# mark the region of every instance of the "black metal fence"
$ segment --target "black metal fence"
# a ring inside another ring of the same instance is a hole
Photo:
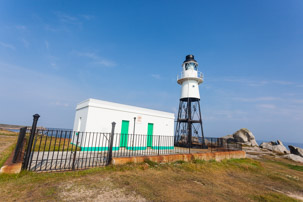
[[[24,164],[23,168],[33,171],[56,171],[82,169],[101,166],[104,166],[110,163],[112,157],[123,157],[144,156],[161,155],[178,154],[197,153],[221,151],[241,150],[241,145],[237,144],[230,144],[221,138],[206,138],[207,149],[203,149],[195,147],[179,147],[174,144],[174,136],[155,135],[151,136],[142,134],[122,134],[113,132],[111,133],[89,132],[79,132],[68,130],[62,130],[38,129],[35,130],[32,144],[28,143],[27,153],[25,155]]]
[[[181,154],[226,151],[242,150],[241,144],[233,143],[228,143],[224,138],[205,138],[205,143],[207,148],[201,146],[199,139],[193,144],[189,146],[180,146],[180,142],[176,142],[174,136],[137,134],[127,134],[115,133],[115,123],[112,123],[112,129],[111,133],[93,132],[82,132],[65,129],[50,129],[36,128],[39,117],[36,113],[31,129],[21,128],[15,152],[14,159],[18,159],[24,150],[25,152],[23,160],[23,169],[34,171],[57,171],[81,169],[108,165],[114,157],[152,156],[158,155]],[[23,149],[24,143],[27,146]]]

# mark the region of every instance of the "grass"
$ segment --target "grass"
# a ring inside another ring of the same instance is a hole
[[[278,193],[265,193],[267,194],[263,194],[255,196],[252,198],[256,201],[265,202],[278,201],[290,202],[294,202],[298,201],[294,199],[285,195]]]
[[[37,135],[39,136],[35,136],[36,142],[36,143],[34,146],[34,151],[72,151],[70,150],[75,151],[76,147],[74,147],[76,146],[71,144],[71,139],[67,138],[58,138],[49,136],[41,135]],[[9,137],[7,136],[17,137],[18,135],[18,133],[10,131],[4,130],[0,130],[0,136],[4,136]],[[27,140],[28,139],[30,134],[28,132],[26,135]],[[77,151],[79,151],[82,149],[79,147],[78,146]]]
[[[276,164],[282,165],[291,169],[303,172],[303,166],[301,165],[295,165],[279,161],[269,161]]]
[[[26,199],[30,201],[61,201],[65,200],[76,201],[87,200],[138,201],[140,197],[150,201],[265,201],[296,201],[295,199],[287,195],[287,193],[298,194],[302,194],[303,186],[303,178],[302,165],[295,164],[288,160],[282,161],[271,159],[251,160],[253,159],[232,159],[219,162],[211,161],[195,160],[191,162],[178,161],[173,163],[158,163],[148,160],[138,164],[131,163],[120,166],[111,166],[88,169],[88,170],[64,172],[50,173],[36,173],[23,171],[19,174],[10,175],[0,174],[0,201],[13,201]],[[9,153],[13,148],[7,148],[3,153]]]
[[[71,196],[76,197],[75,200],[79,199],[77,192],[92,193],[82,200],[93,200],[105,193],[104,189],[110,188],[109,193],[113,190],[122,190],[123,197],[135,194],[152,201],[203,201],[216,200],[245,201],[249,199],[255,201],[295,201],[294,199],[284,194],[273,191],[272,188],[286,192],[290,191],[297,192],[302,191],[303,186],[302,182],[303,176],[302,172],[291,169],[282,165],[276,164],[275,170],[272,168],[273,164],[266,161],[262,162],[249,159],[233,159],[220,162],[210,161],[203,161],[185,162],[181,161],[172,163],[160,164],[150,161],[146,161],[139,164],[128,164],[121,166],[112,166],[96,168],[80,171],[56,173],[34,173],[24,171],[17,175],[0,175],[0,201],[5,199],[20,200],[25,194],[30,193],[28,200],[64,200],[62,193],[66,193]],[[270,177],[276,175],[276,171],[290,175],[298,175],[299,180],[294,181],[285,177],[285,179]],[[285,183],[290,186],[290,189],[285,188]]]
[[[0,128],[0,136],[18,136],[18,133],[6,130],[1,130]]]
[[[15,147],[15,144],[17,140],[17,136],[13,137],[12,136],[10,131],[8,131],[9,136],[1,135],[0,136],[0,168],[1,168],[7,159],[13,151]],[[1,134],[6,134],[5,131],[1,130]]]
[[[14,150],[15,148],[15,144],[13,144],[7,148],[4,152],[0,153],[0,168],[2,167],[11,154]]]
[[[34,151],[74,151],[76,150],[76,146],[71,144],[71,139],[67,138],[58,138],[47,136],[43,136],[39,135],[36,139],[36,144],[34,144]],[[79,147],[77,147],[77,151],[79,151],[82,149]]]

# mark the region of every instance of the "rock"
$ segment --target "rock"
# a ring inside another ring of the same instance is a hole
[[[301,148],[290,145],[288,146],[290,150],[290,152],[291,154],[298,155],[302,157],[303,157],[303,149],[301,149]]]
[[[184,145],[187,144],[187,136],[183,135],[181,135],[179,140],[178,143],[179,144],[183,145],[184,143]]]
[[[188,142],[187,143],[188,139],[187,141],[187,136],[185,135],[181,135],[179,141],[177,142],[181,145],[186,145]],[[200,144],[199,139],[198,137],[194,136],[192,138],[192,144]]]
[[[247,130],[249,129],[242,128],[234,133],[233,135],[228,135],[221,138],[223,138],[227,140],[227,142],[232,143],[239,143],[250,146],[258,146],[257,142],[256,141],[254,136],[251,131]]]
[[[276,153],[281,154],[289,154],[289,151],[287,149],[280,140],[277,140],[277,142],[272,142],[274,141],[269,142],[265,142],[261,143],[260,147],[266,149],[267,149]]]
[[[303,163],[303,157],[299,156],[300,155],[290,154],[286,154],[288,155],[284,155],[284,159],[285,158],[292,160],[296,162]]]

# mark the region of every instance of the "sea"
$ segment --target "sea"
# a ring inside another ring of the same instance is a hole
[[[7,131],[18,132],[21,130],[19,129],[7,129]]]
[[[290,142],[286,142],[282,141],[282,142],[287,148],[288,150],[288,145],[291,145],[296,147],[303,148],[303,143],[298,143]],[[263,142],[268,142],[270,141],[260,140],[256,140],[259,145]],[[13,130],[9,130],[15,132],[19,132],[19,129],[11,129]]]

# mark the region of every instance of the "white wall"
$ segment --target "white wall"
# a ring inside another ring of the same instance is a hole
[[[199,86],[198,82],[197,81],[192,79],[187,79],[189,80],[184,80],[182,84],[181,93],[181,98],[196,98],[200,99]]]
[[[73,131],[85,131],[87,119],[88,117],[88,112],[89,108],[88,107],[84,107],[84,108],[77,109],[76,111],[74,123]],[[81,117],[81,122],[80,120]],[[79,123],[80,122],[82,123]]]
[[[107,141],[102,140],[108,138],[108,135],[102,135],[92,132],[97,132],[110,133],[112,128],[112,122],[116,122],[115,133],[121,133],[122,120],[129,121],[129,129],[128,133],[133,135],[134,123],[134,117],[136,117],[135,130],[135,134],[147,135],[148,127],[148,123],[153,123],[153,145],[157,145],[159,139],[155,136],[169,136],[172,138],[166,139],[172,147],[173,146],[174,126],[174,114],[160,111],[120,104],[91,99],[82,102],[77,106],[74,124],[74,131],[78,131],[80,116],[81,118],[81,122],[80,131],[85,132],[85,138],[80,133],[79,142],[81,142],[81,146],[86,147],[98,146],[98,142],[105,142],[106,145],[101,146],[107,146]],[[133,136],[129,134],[128,138],[128,144],[131,144],[133,141],[138,144],[137,139],[132,140]],[[120,140],[114,138],[114,147],[120,145]],[[140,146],[146,146],[147,140],[143,141],[140,141]],[[80,140],[82,139],[88,139],[90,137],[91,142]],[[164,137],[160,140],[163,144]],[[117,134],[115,137],[119,137]],[[169,146],[167,145],[161,145],[164,146]]]

